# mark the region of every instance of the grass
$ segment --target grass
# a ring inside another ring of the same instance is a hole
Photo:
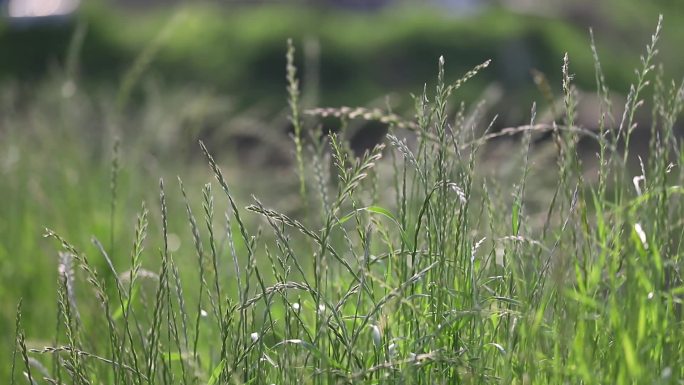
[[[297,177],[289,188],[299,197],[297,210],[277,201],[279,192],[265,191],[271,205],[253,197],[248,203],[235,189],[248,183],[232,180],[203,142],[199,144],[215,181],[208,182],[201,173],[184,176],[193,183],[163,177],[156,187],[158,199],[139,194],[145,201],[132,216],[123,197],[143,186],[124,183],[126,141],[122,142],[110,168],[98,166],[101,183],[73,184],[74,190],[100,185],[92,195],[105,202],[100,229],[86,229],[64,236],[57,217],[45,234],[60,249],[53,312],[41,314],[50,342],[35,341],[25,329],[25,317],[36,317],[28,299],[19,304],[14,322],[15,346],[11,361],[11,382],[94,384],[352,383],[679,384],[684,377],[681,254],[683,224],[681,146],[674,127],[684,105],[684,85],[666,81],[654,65],[661,26],[659,21],[629,94],[624,115],[600,121],[598,133],[574,126],[577,98],[567,54],[562,63],[565,118],[553,124],[538,124],[533,104],[527,125],[492,134],[486,125],[474,125],[482,111],[451,104],[462,84],[488,66],[486,61],[455,82],[446,82],[446,61],[440,57],[435,88],[414,96],[416,114],[411,119],[368,109],[318,109],[301,111],[293,45],[289,45],[287,73]],[[356,158],[345,140],[345,129],[356,118],[380,119],[391,127],[384,143]],[[632,169],[631,140],[641,130],[651,131],[648,157],[641,159],[641,170]],[[579,153],[583,137],[597,142],[597,167],[588,167]],[[319,115],[334,116],[342,121],[340,133],[324,134],[315,128]],[[611,100],[595,50],[597,93],[605,112]],[[652,127],[635,127],[635,113],[651,95]],[[498,146],[505,146],[506,156],[493,172],[489,163]],[[70,206],[75,213],[89,210],[88,201],[79,199]],[[76,167],[85,167],[78,151],[65,151]],[[548,144],[534,140],[540,131],[552,134]],[[110,242],[86,241],[92,231]],[[60,204],[61,197],[50,194],[46,200]],[[30,233],[40,224],[28,223],[23,228]],[[545,147],[554,150],[550,156],[540,157]],[[149,178],[137,181],[151,189]],[[514,133],[512,141],[499,138]]]

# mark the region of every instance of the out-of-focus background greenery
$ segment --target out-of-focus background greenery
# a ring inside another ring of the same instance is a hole
[[[115,245],[129,245],[135,213],[143,199],[154,202],[158,177],[171,181],[180,174],[189,186],[201,186],[209,173],[197,150],[197,139],[204,139],[232,176],[239,178],[238,195],[264,190],[272,205],[296,212],[296,175],[290,171],[291,149],[286,108],[285,54],[287,37],[294,39],[302,82],[304,106],[368,106],[402,112],[412,107],[410,93],[419,94],[426,80],[434,79],[439,55],[446,57],[448,79],[454,80],[479,63],[492,58],[492,65],[459,91],[459,97],[468,102],[485,99],[488,115],[498,114],[496,128],[523,124],[534,100],[542,111],[550,107],[547,98],[533,80],[533,73],[544,74],[553,93],[559,97],[562,57],[568,51],[577,86],[592,93],[596,84],[588,28],[593,29],[606,80],[617,95],[627,93],[640,53],[662,12],[665,17],[660,59],[667,74],[681,74],[684,67],[681,46],[684,36],[684,5],[678,0],[534,1],[530,0],[434,1],[418,4],[400,1],[254,2],[149,1],[85,1],[74,15],[48,18],[0,19],[0,331],[0,362],[9,362],[13,337],[15,308],[20,298],[24,299],[24,325],[35,346],[49,345],[54,326],[57,254],[54,245],[41,238],[44,227],[53,228],[91,255],[97,255],[89,237],[98,237],[122,266],[128,265],[127,253],[116,249]],[[370,124],[349,140],[358,148],[378,138],[382,128]],[[111,165],[115,138],[120,138],[115,206],[112,217]],[[173,232],[187,231],[184,219],[171,217]],[[108,280],[105,260],[92,258]]]
[[[434,76],[436,58],[440,55],[447,57],[453,78],[487,58],[494,59],[492,68],[473,82],[464,94],[475,99],[486,85],[497,84],[505,90],[504,98],[516,100],[523,94],[533,101],[531,69],[539,70],[554,80],[561,79],[558,70],[564,52],[569,52],[578,84],[591,90],[594,80],[588,28],[594,29],[608,83],[617,89],[624,90],[632,79],[633,69],[639,62],[633,51],[648,38],[659,13],[664,13],[667,24],[661,58],[671,72],[676,73],[682,66],[677,48],[684,30],[681,20],[684,8],[679,1],[661,0],[647,2],[610,0],[573,2],[516,0],[427,1],[421,8],[406,2],[379,1],[357,2],[366,6],[354,6],[354,1],[329,1],[327,5],[297,1],[253,4],[249,2],[175,2],[172,7],[161,1],[117,2],[94,1],[83,4],[77,16],[47,22],[38,20],[3,23],[0,36],[3,59],[0,63],[0,78],[5,82],[37,82],[67,66],[68,47],[78,25],[86,27],[82,48],[74,56],[80,86],[88,88],[119,87],[123,77],[137,58],[144,62],[139,72],[163,87],[200,87],[230,99],[231,103],[226,107],[238,112],[257,106],[271,112],[282,108],[284,55],[284,39],[292,37],[308,56],[308,78],[318,90],[315,101],[323,105],[363,105],[383,98],[389,88],[397,94],[396,104],[406,100],[406,93],[419,91],[424,81]],[[516,111],[501,111],[514,120],[519,117]]]

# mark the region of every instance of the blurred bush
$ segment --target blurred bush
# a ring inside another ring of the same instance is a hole
[[[110,8],[100,3],[90,3],[72,20],[20,28],[5,25],[0,28],[0,45],[6,53],[0,63],[0,79],[40,80],[45,74],[64,68],[70,40],[78,24],[87,25],[86,37],[79,55],[79,74],[82,85],[127,84],[133,91],[140,72],[165,84],[197,84],[232,96],[239,110],[257,104],[273,112],[284,106],[284,52],[286,39],[291,36],[301,48],[305,87],[319,105],[363,105],[383,96],[388,89],[397,91],[398,95],[421,92],[423,81],[434,77],[437,59],[441,54],[447,58],[448,74],[454,79],[473,66],[489,58],[493,59],[492,67],[467,85],[462,94],[465,99],[477,98],[484,85],[496,82],[506,90],[503,100],[542,99],[534,89],[529,70],[533,68],[546,74],[554,86],[559,82],[561,59],[566,51],[570,53],[571,67],[580,87],[593,89],[594,73],[587,27],[593,24],[597,31],[597,43],[608,82],[616,90],[627,90],[636,61],[630,53],[644,45],[644,29],[653,30],[659,11],[666,14],[666,34],[663,46],[665,64],[682,67],[678,49],[673,49],[684,28],[678,21],[683,19],[677,2],[661,1],[657,4],[615,0],[568,7],[555,16],[513,13],[506,8],[491,7],[477,13],[461,16],[435,8],[396,7],[377,12],[353,12],[314,7],[185,5],[142,12]],[[528,111],[504,111],[514,120]],[[408,100],[403,97],[393,101],[400,106]],[[528,108],[518,102],[515,108]],[[600,21],[596,15],[606,15]]]

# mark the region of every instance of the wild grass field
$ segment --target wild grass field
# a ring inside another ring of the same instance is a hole
[[[115,102],[128,94],[78,89],[66,76],[44,83],[34,99],[21,103],[22,85],[5,89],[2,98],[1,185],[0,225],[7,236],[0,248],[2,282],[23,282],[21,287],[5,288],[2,304],[3,324],[3,369],[12,383],[89,384],[335,384],[339,383],[426,384],[683,384],[684,346],[682,259],[683,226],[681,133],[676,129],[684,104],[684,82],[668,80],[657,64],[662,19],[647,44],[620,116],[611,116],[611,91],[607,88],[598,50],[594,49],[596,94],[601,116],[595,131],[576,125],[579,92],[574,87],[572,56],[558,57],[562,117],[552,122],[541,121],[535,104],[527,107],[529,124],[494,132],[480,104],[466,105],[458,98],[463,84],[489,69],[488,57],[453,83],[445,80],[451,61],[440,58],[435,64],[436,77],[414,96],[414,112],[405,116],[368,108],[303,108],[294,44],[283,45],[289,119],[292,127],[291,168],[259,172],[249,167],[235,168],[235,155],[202,140],[193,151],[164,140],[181,132],[175,118],[187,99],[164,98],[153,81],[142,88],[151,101],[134,116],[118,115]],[[390,127],[382,142],[362,155],[352,152],[346,130],[358,119],[378,121]],[[339,120],[340,131],[325,132],[322,118]],[[637,123],[638,113],[650,115],[648,127]],[[200,95],[212,103],[222,103],[211,95]],[[152,133],[145,126],[165,127]]]

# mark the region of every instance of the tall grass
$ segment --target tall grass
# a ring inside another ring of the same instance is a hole
[[[216,181],[194,191],[180,183],[180,194],[172,195],[162,180],[157,204],[143,204],[137,218],[126,274],[114,269],[125,261],[120,247],[100,254],[109,261],[113,282],[105,281],[88,256],[53,229],[45,232],[63,248],[59,271],[57,327],[53,346],[34,348],[27,345],[18,308],[12,381],[20,382],[17,368],[22,367],[29,382],[147,384],[301,383],[518,384],[678,384],[684,376],[684,333],[682,311],[681,241],[683,236],[681,145],[673,127],[684,106],[684,84],[668,83],[653,68],[661,26],[659,21],[628,99],[621,125],[613,129],[608,115],[601,119],[598,133],[575,126],[577,98],[567,54],[562,62],[564,118],[552,124],[536,123],[536,106],[531,107],[530,124],[493,133],[474,124],[482,111],[451,103],[463,83],[488,67],[488,60],[451,84],[445,82],[446,60],[439,58],[435,86],[415,96],[415,117],[408,119],[383,111],[350,108],[305,110],[309,116],[338,116],[343,127],[354,118],[377,119],[391,126],[385,142],[356,158],[340,133],[321,134],[301,120],[293,48],[289,47],[287,75],[300,195],[307,215],[299,217],[272,209],[256,198],[247,207],[239,203],[222,168],[203,143],[199,143]],[[653,96],[650,152],[635,176],[629,142],[636,129],[634,116],[648,90]],[[479,164],[490,156],[498,137],[512,135],[504,165],[516,171],[495,178]],[[186,217],[185,235],[194,249],[171,251],[171,217]],[[599,143],[598,169],[586,168],[578,149],[584,136]],[[554,154],[544,160],[536,155],[543,145],[532,141],[537,132],[551,132]],[[595,48],[597,92],[607,115],[609,99]],[[151,244],[147,239],[149,220],[159,222],[160,244]],[[193,209],[194,194],[202,196],[199,217]],[[181,201],[185,210],[170,210],[171,201]],[[120,165],[114,162],[113,182]]]

